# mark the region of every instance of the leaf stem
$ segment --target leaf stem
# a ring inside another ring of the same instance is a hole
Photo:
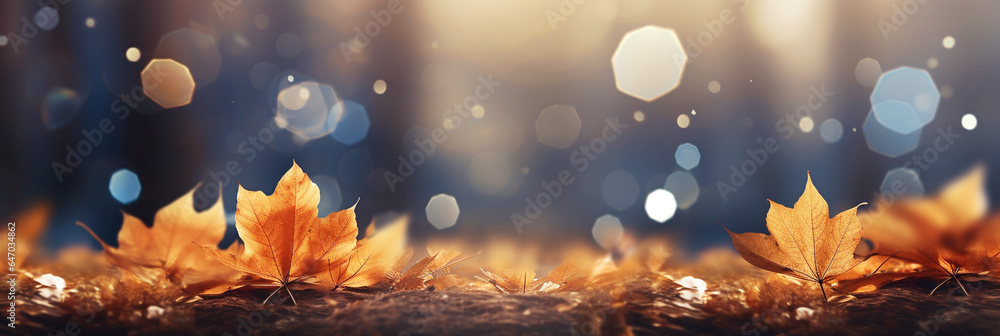
[[[286,290],[290,296],[290,297],[292,300],[294,305],[297,305],[297,303],[292,293],[287,285],[286,285],[284,286],[283,286]]]

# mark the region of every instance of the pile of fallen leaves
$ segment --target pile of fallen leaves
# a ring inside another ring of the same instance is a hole
[[[934,279],[940,281],[930,293],[952,280],[963,295],[970,295],[960,279],[964,276],[996,276],[1000,252],[1000,214],[986,217],[988,203],[985,188],[985,169],[979,165],[963,177],[944,187],[937,196],[928,198],[903,198],[891,204],[878,204],[874,210],[857,214],[858,206],[830,218],[827,204],[808,177],[804,193],[791,209],[773,202],[767,216],[767,226],[771,236],[757,233],[730,234],[738,252],[751,264],[766,270],[806,280],[819,286],[826,299],[825,285],[830,284],[840,291],[848,293],[871,292],[886,284],[910,278]],[[861,244],[864,238],[869,244]]]
[[[54,262],[26,266],[19,277],[18,297],[20,331],[96,330],[111,334],[147,333],[246,334],[328,333],[353,334],[576,334],[744,333],[842,331],[844,325],[855,324],[854,333],[892,330],[908,333],[919,332],[932,321],[939,327],[938,311],[961,312],[967,303],[983,305],[1000,318],[1000,307],[993,307],[998,286],[994,270],[1000,250],[1000,216],[986,216],[985,172],[980,166],[946,187],[935,197],[900,200],[858,213],[859,205],[830,218],[826,202],[808,177],[804,193],[791,209],[772,201],[766,224],[771,234],[729,232],[742,260],[727,250],[704,251],[695,263],[677,263],[664,242],[646,241],[625,252],[602,256],[586,252],[538,277],[539,266],[521,260],[464,262],[480,253],[461,253],[461,249],[427,248],[427,256],[412,262],[414,251],[405,242],[407,219],[403,217],[378,230],[372,222],[361,237],[353,207],[318,218],[319,189],[295,163],[270,195],[238,188],[236,226],[240,240],[223,250],[218,248],[226,227],[221,198],[213,207],[198,213],[192,206],[193,191],[157,212],[151,228],[126,213],[116,248],[101,241],[103,258],[83,249],[64,249]],[[22,222],[44,222],[45,205],[20,215]],[[481,258],[517,254],[489,246]],[[945,295],[929,296],[950,280],[956,284]],[[962,331],[995,330],[974,323],[962,326]],[[957,308],[950,302],[960,294],[973,296]],[[886,317],[874,324],[871,313]],[[894,311],[896,305],[918,307]],[[476,272],[457,270],[464,265]]]

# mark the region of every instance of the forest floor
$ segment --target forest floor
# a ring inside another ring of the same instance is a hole
[[[981,335],[1000,334],[1000,282],[991,277],[967,276],[961,279],[970,296],[964,296],[952,280],[930,295],[937,282],[929,279],[897,282],[872,293],[848,295],[827,288],[831,301],[825,301],[818,287],[778,279],[771,274],[742,264],[641,273],[626,279],[617,279],[612,287],[559,293],[502,293],[477,287],[402,291],[373,288],[357,290],[320,291],[293,287],[295,305],[284,289],[262,304],[273,290],[262,288],[237,290],[219,296],[180,300],[177,290],[169,285],[143,288],[121,282],[112,268],[61,267],[46,269],[65,278],[68,283],[59,301],[31,278],[42,272],[41,268],[18,278],[16,329],[5,329],[3,334],[30,335],[478,335],[801,335]],[[707,288],[702,296],[672,280],[687,273],[707,281]]]

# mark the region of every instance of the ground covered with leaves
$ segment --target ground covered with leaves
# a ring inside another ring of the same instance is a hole
[[[729,232],[738,255],[729,249],[707,250],[692,259],[675,256],[666,239],[624,243],[609,253],[584,247],[567,249],[555,264],[543,264],[520,246],[489,243],[477,252],[464,246],[426,247],[426,254],[406,245],[407,219],[404,215],[379,229],[372,223],[361,233],[353,207],[318,218],[319,189],[294,162],[271,195],[239,188],[235,226],[241,239],[223,250],[218,248],[226,226],[220,202],[201,213],[192,208],[192,191],[157,212],[152,227],[125,213],[116,248],[81,223],[102,246],[102,252],[68,248],[52,259],[37,258],[21,265],[16,284],[12,285],[16,315],[16,334],[161,334],[286,335],[293,334],[402,335],[614,335],[703,334],[778,335],[789,334],[891,334],[938,335],[995,334],[1000,328],[1000,213],[988,214],[984,170],[979,166],[930,197],[878,203],[874,210],[858,213],[859,205],[831,217],[828,205],[808,175],[802,196],[791,208],[773,202],[765,220],[770,234]]]
[[[19,280],[34,286],[21,286],[18,296],[19,320],[13,334],[35,335],[42,334],[174,335],[185,334],[210,335],[281,335],[304,334],[367,335],[605,335],[714,334],[765,335],[800,334],[891,334],[954,335],[993,334],[1000,326],[1000,283],[991,277],[972,276],[961,279],[971,296],[963,296],[956,285],[945,285],[929,296],[937,281],[919,280],[895,282],[874,293],[846,294],[832,293],[830,302],[824,302],[814,286],[758,270],[734,257],[727,261],[714,258],[715,264],[680,268],[663,272],[641,272],[598,288],[552,293],[505,293],[482,286],[462,286],[445,289],[396,290],[376,287],[329,291],[292,287],[297,305],[282,291],[265,304],[261,303],[272,291],[264,288],[244,288],[222,295],[177,301],[182,291],[170,283],[151,286],[120,281],[120,273],[98,259],[69,265],[49,265],[45,271],[62,272],[68,281],[59,294],[25,275]],[[704,291],[686,286],[681,275],[697,272],[707,282]]]

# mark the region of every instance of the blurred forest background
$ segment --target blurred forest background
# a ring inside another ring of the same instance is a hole
[[[489,240],[507,240],[548,250],[580,241],[598,247],[593,228],[597,219],[609,214],[620,221],[626,240],[651,235],[669,236],[687,252],[731,244],[717,221],[736,231],[763,231],[768,199],[790,206],[801,193],[807,170],[835,213],[864,201],[874,204],[888,173],[925,153],[947,128],[959,136],[945,151],[938,146],[931,164],[908,164],[920,177],[915,181],[929,194],[976,163],[987,163],[992,206],[1000,194],[1000,131],[1000,94],[1000,3],[993,1],[861,1],[741,0],[693,1],[613,0],[225,1],[52,1],[48,11],[32,0],[0,2],[0,131],[0,214],[7,217],[41,199],[53,205],[53,215],[41,243],[49,250],[77,244],[98,245],[74,222],[83,221],[112,243],[121,223],[121,209],[150,223],[156,211],[200,183],[210,184],[235,161],[240,172],[221,180],[226,213],[235,211],[237,185],[269,193],[294,159],[322,189],[321,215],[357,204],[359,224],[389,212],[410,214],[412,241],[461,240],[470,245]],[[928,71],[941,98],[934,115],[918,132],[915,149],[893,158],[873,149],[862,128],[872,109],[872,75],[905,66]],[[688,57],[679,86],[650,102],[617,89],[612,57],[628,33],[650,25],[674,30]],[[173,59],[189,68],[195,85],[191,100],[170,108],[147,98],[133,106],[116,100],[142,86],[142,72],[153,59]],[[519,233],[510,217],[525,214],[526,198],[534,200],[564,170],[571,170],[574,180]],[[580,172],[572,152],[602,136],[608,116],[629,126]],[[385,172],[398,174],[400,163],[438,130],[445,129],[447,138],[402,182],[390,186]],[[53,163],[66,163],[68,145],[75,148],[108,117],[114,127],[71,172],[57,173]],[[773,138],[778,146],[734,192],[720,192],[720,182],[733,185],[733,172]],[[318,92],[326,99],[319,115],[295,132],[296,120],[278,120],[287,104],[310,104]],[[442,116],[490,80],[501,83],[457,124]],[[674,213],[645,207],[647,195],[665,187],[683,207]],[[438,193],[453,196],[460,211],[453,227],[430,222],[428,213],[446,223],[454,212],[451,203],[427,205]],[[553,105],[572,107],[551,122],[539,117]],[[274,139],[260,146],[243,144],[272,127]],[[690,153],[675,155],[685,142],[694,145],[699,156],[692,168]],[[566,114],[579,117],[579,135],[567,129]],[[821,134],[826,120],[838,120],[843,134],[835,139],[836,126]],[[568,148],[548,145],[567,136],[572,135]],[[666,180],[675,172],[687,173],[669,187]],[[649,217],[669,212],[663,224]],[[808,123],[795,113],[808,107]],[[237,237],[231,226],[223,246]],[[25,34],[25,25],[37,26],[36,34]],[[283,90],[304,83],[306,90]],[[829,92],[817,105],[816,93]]]

